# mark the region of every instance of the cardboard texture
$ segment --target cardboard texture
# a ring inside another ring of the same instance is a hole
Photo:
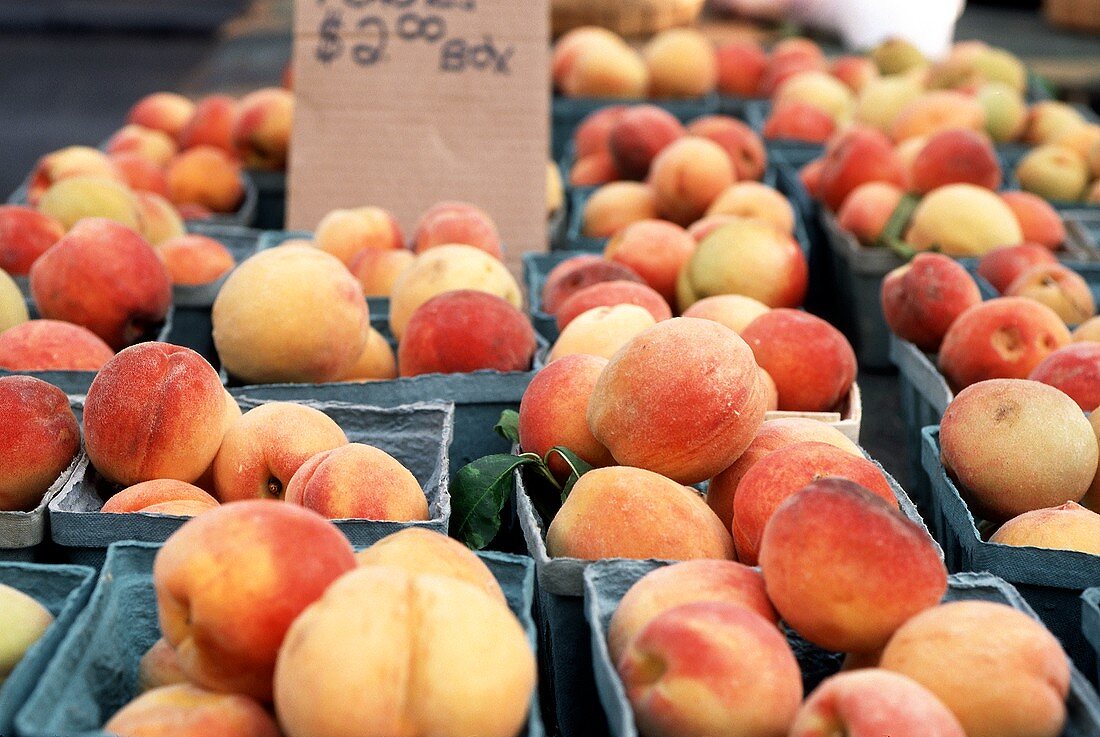
[[[296,110],[288,173],[287,228],[311,230],[330,209],[370,204],[387,208],[409,231],[423,212],[441,200],[468,200],[491,214],[512,254],[546,247],[545,183],[549,133],[549,12],[547,0],[458,0],[454,2],[408,0],[398,3],[367,3],[342,0],[296,0],[294,52]]]
[[[0,511],[0,560],[19,561],[31,561],[35,556],[35,548],[47,539],[48,505],[67,483],[72,475],[85,467],[88,462],[87,456],[81,447],[68,466],[51,485],[37,506],[31,511]]]

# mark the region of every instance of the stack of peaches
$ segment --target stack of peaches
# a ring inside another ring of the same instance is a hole
[[[536,660],[521,623],[510,609],[499,583],[483,561],[460,544],[437,533],[420,530],[399,531],[357,554],[335,526],[309,510],[270,501],[234,502],[184,524],[156,554],[152,576],[162,637],[140,661],[136,678],[142,692],[108,719],[102,731],[125,737],[167,733],[177,737],[205,737],[216,734],[262,737],[337,737],[354,725],[354,734],[459,734],[483,737],[514,737],[522,731],[535,685]]]

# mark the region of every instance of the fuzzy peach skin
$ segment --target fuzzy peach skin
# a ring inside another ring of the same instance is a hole
[[[603,153],[608,153],[609,149],[611,131],[631,107],[623,105],[614,105],[601,108],[585,117],[578,126],[574,134],[574,149],[578,159],[594,154]]]
[[[879,78],[879,73],[874,61],[867,57],[855,55],[845,55],[832,60],[830,67],[830,73],[846,85],[854,93],[858,93],[869,81]]]
[[[679,273],[695,251],[696,241],[681,227],[673,223],[661,220],[643,220],[626,226],[610,239],[604,251],[604,259],[622,264],[636,273],[653,289],[671,304],[676,298],[676,284]]]
[[[746,181],[735,183],[725,190],[716,198],[708,209],[707,216],[722,215],[731,215],[746,218],[754,218],[768,223],[784,234],[794,234],[794,211],[788,200],[781,194],[770,186],[758,182]]]
[[[38,206],[44,193],[55,184],[65,179],[77,177],[92,177],[118,181],[118,172],[107,155],[97,149],[85,146],[70,146],[44,155],[37,163],[28,185],[27,200],[31,206]]]
[[[221,149],[206,145],[200,145],[182,152],[172,159],[167,170],[169,199],[177,205],[196,204],[215,212],[225,213],[235,211],[244,195],[240,164]]]
[[[365,297],[389,297],[400,274],[415,262],[416,257],[412,252],[405,250],[381,250],[368,248],[361,251],[349,261],[348,268],[360,283]]]
[[[946,471],[958,482],[959,490],[977,518],[993,521],[1002,521],[1032,510],[1080,500],[1088,490],[1096,472],[1098,451],[1096,439],[1088,420],[1074,401],[1059,390],[1038,382],[1015,379],[994,379],[975,384],[961,391],[947,408],[940,426],[941,459]]]
[[[83,327],[62,321],[38,319],[29,321],[0,332],[0,368],[16,372],[39,371],[97,371],[114,356],[114,351],[96,335]]]
[[[845,478],[822,478],[797,491],[775,510],[765,526],[759,549],[759,561],[768,596],[785,622],[810,642],[831,651],[874,653],[882,649],[899,626],[919,612],[937,605],[947,589],[947,572],[935,543],[923,528],[901,515],[893,498],[888,503],[867,488]]]
[[[290,624],[338,578],[356,567],[353,547],[335,526],[314,512],[298,506],[269,500],[228,503],[191,519],[169,537],[155,558],[153,574],[161,631],[176,651],[181,667],[189,679],[204,687],[247,695],[263,701],[271,701],[275,661]]]
[[[1033,300],[1020,297],[1003,297],[976,304],[964,312],[951,324],[941,346],[937,364],[952,388],[957,391],[976,382],[997,378],[1026,378],[1042,360],[1055,351],[1071,342],[1070,334],[1061,318],[1050,308]]]
[[[947,255],[959,257],[981,256],[999,247],[1015,245],[1023,242],[1023,235],[1015,215],[997,194],[971,184],[951,184],[937,189],[925,196],[914,211],[904,237],[905,241],[918,250],[937,250]]]
[[[197,286],[214,282],[232,270],[236,264],[232,255],[224,245],[215,239],[197,234],[187,234],[157,244],[156,253],[165,265],[173,285],[188,286]]]
[[[915,157],[911,170],[911,187],[915,192],[923,194],[948,184],[967,183],[993,190],[1000,188],[1002,176],[1000,164],[991,141],[982,133],[964,129],[949,129],[931,135]]]
[[[751,127],[743,122],[729,116],[721,115],[711,115],[695,119],[688,127],[688,134],[706,138],[716,143],[725,150],[733,166],[734,174],[737,181],[758,180],[763,177],[767,164],[767,154],[763,142]]]
[[[159,687],[187,683],[187,678],[180,667],[175,651],[171,645],[165,638],[160,637],[140,659],[138,667],[137,683],[139,694]]]
[[[597,283],[578,291],[563,303],[557,312],[556,319],[559,331],[565,328],[574,318],[587,311],[596,307],[608,307],[620,304],[632,304],[642,307],[648,311],[656,322],[672,318],[672,313],[669,304],[664,297],[645,284],[640,284],[630,281],[610,281]]]
[[[695,318],[676,318],[659,323],[638,335],[613,356],[598,380],[588,407],[588,424],[594,435],[620,463],[659,472],[680,483],[699,483],[727,467],[745,450],[763,422],[766,398],[750,348],[737,334],[716,322]]]
[[[119,180],[128,186],[133,192],[144,191],[153,192],[162,196],[167,196],[167,180],[165,172],[162,166],[148,160],[138,154],[132,153],[111,154],[111,161],[117,171]]]
[[[411,239],[411,247],[417,253],[442,245],[453,244],[464,244],[479,249],[499,260],[503,259],[503,248],[495,223],[486,211],[470,203],[449,201],[438,203],[427,210],[420,218]]]
[[[586,254],[568,258],[552,268],[548,275],[540,296],[541,310],[549,314],[556,314],[564,303],[576,293],[596,283],[612,281],[627,281],[642,284],[643,280],[629,267],[606,259],[597,254]]]
[[[858,458],[864,458],[861,449],[846,436],[834,427],[810,418],[791,417],[765,421],[754,439],[738,459],[729,467],[710,480],[705,500],[729,529],[732,524],[735,493],[742,478],[757,462],[775,450],[801,442],[819,442],[829,444]]]
[[[1056,507],[1039,509],[1024,513],[1007,521],[989,538],[989,542],[1013,546],[1023,546],[1083,552],[1095,555],[1100,554],[1100,514],[1071,501]]]
[[[683,311],[682,316],[713,320],[722,324],[740,334],[752,321],[769,310],[770,308],[758,300],[742,295],[717,295],[699,300]]]
[[[823,144],[827,143],[836,131],[836,121],[826,112],[812,105],[794,100],[789,100],[772,107],[762,131],[764,137],[769,140],[784,139]]]
[[[107,218],[133,230],[141,226],[135,193],[117,179],[100,176],[75,176],[58,181],[45,190],[37,205],[39,212],[57,221],[67,230],[71,229],[81,220],[88,218]]]
[[[1066,230],[1061,216],[1046,200],[1029,192],[1018,191],[1000,193],[1001,200],[1012,210],[1020,225],[1024,241],[1041,245],[1053,250],[1059,248],[1066,239]]]
[[[34,261],[65,235],[65,229],[59,222],[30,208],[16,205],[0,205],[0,269],[11,275],[26,275]]]
[[[256,90],[244,96],[239,102],[236,121],[232,131],[233,144],[247,167],[272,170],[281,170],[286,166],[294,107],[294,96],[290,91],[273,87]]]
[[[594,307],[578,315],[563,328],[547,356],[549,363],[571,355],[589,355],[609,359],[634,338],[656,324],[652,314],[643,307],[631,304],[619,304],[611,306]]]
[[[105,478],[128,486],[155,479],[173,479],[188,482],[196,481],[215,457],[225,432],[226,398],[217,373],[204,358],[190,349],[165,343],[147,342],[123,350],[101,368],[88,390],[83,415],[85,443],[92,464]]]
[[[1047,200],[1074,201],[1083,199],[1090,177],[1089,168],[1086,161],[1075,151],[1058,145],[1049,144],[1036,147],[1030,151],[1021,159],[1016,168],[1015,175],[1021,189],[1035,194]]]
[[[714,91],[717,80],[717,61],[712,41],[697,30],[688,28],[675,28],[659,32],[643,47],[642,54],[649,73],[648,93],[650,97],[669,98],[686,98],[699,97]]]
[[[1091,412],[1100,406],[1100,344],[1089,342],[1076,342],[1059,349],[1042,361],[1027,378],[1055,387],[1070,397],[1086,412]]]
[[[380,332],[372,327],[368,329],[367,339],[360,356],[348,372],[341,376],[340,381],[360,381],[387,380],[398,378],[397,359],[394,350]]]
[[[1052,143],[1076,129],[1085,125],[1085,121],[1080,112],[1065,102],[1051,100],[1038,102],[1030,108],[1027,127],[1024,134],[1024,142],[1037,145]]]
[[[956,129],[967,129],[979,132],[984,131],[985,121],[984,107],[973,97],[959,92],[938,90],[924,93],[904,106],[890,126],[890,134],[894,141],[900,142],[916,136],[931,135],[945,130]]]
[[[750,41],[733,41],[716,46],[715,50],[718,68],[717,88],[720,93],[738,97],[756,97],[763,75],[768,64],[768,54],[757,44]]]
[[[854,126],[830,142],[825,152],[815,196],[819,197],[825,205],[835,212],[839,210],[847,196],[860,185],[869,182],[883,182],[900,187],[905,186],[905,173],[889,139],[879,131],[868,127]]]
[[[805,486],[825,477],[838,477],[858,484],[896,507],[896,497],[881,469],[873,462],[837,445],[814,440],[790,443],[762,456],[744,472],[734,491],[732,529],[738,560],[748,565],[757,565],[766,527],[776,510],[788,499]]]
[[[860,185],[851,191],[845,199],[837,215],[838,226],[850,233],[864,246],[873,246],[878,242],[890,219],[904,195],[903,189],[893,184],[881,182],[869,182]]]
[[[950,326],[965,310],[982,301],[978,286],[963,266],[953,259],[938,253],[920,253],[907,264],[891,271],[883,280],[881,294],[883,312],[888,325],[895,335],[914,344],[924,352],[933,353],[937,352]]]
[[[777,56],[773,54],[762,78],[757,93],[757,97],[771,97],[786,80],[805,72],[817,72],[825,70],[826,64],[822,58],[810,57],[802,55],[793,55]]]
[[[871,57],[881,74],[889,78],[917,68],[928,66],[928,61],[917,47],[902,38],[887,39],[876,46],[871,53]]]
[[[551,75],[555,86],[561,87],[564,79],[569,72],[579,56],[594,46],[617,45],[624,45],[622,39],[612,31],[598,26],[582,26],[571,30],[560,37],[553,45],[551,56]]]
[[[175,139],[194,113],[194,104],[183,96],[169,92],[157,92],[144,97],[131,108],[127,117],[127,122],[163,132]]]
[[[627,648],[616,665],[641,733],[651,737],[703,737],[720,734],[735,737],[786,737],[802,697],[801,673],[790,646],[774,624],[751,610],[722,602],[704,601],[670,609],[649,622]]]
[[[498,599],[465,582],[438,575],[410,575],[395,567],[365,566],[341,578],[293,623],[279,656],[275,674],[275,710],[286,737],[347,737],[351,735],[476,735],[480,737],[512,737],[521,731],[536,684],[536,658],[516,617]],[[348,652],[369,652],[372,656],[348,658]],[[470,678],[470,663],[477,663],[478,675]]]
[[[181,501],[197,502],[213,506],[219,505],[217,499],[196,486],[186,482],[170,479],[154,479],[130,486],[116,493],[105,501],[100,511],[104,513],[123,513],[144,511],[148,507],[167,502]]]
[[[881,77],[867,83],[857,97],[854,117],[861,124],[871,126],[884,133],[888,133],[893,121],[901,110],[922,93],[922,81],[911,74]]]
[[[696,136],[688,136],[671,143],[653,160],[647,180],[655,195],[657,210],[666,219],[686,227],[703,216],[716,198],[735,181],[735,173],[729,156],[723,148],[709,139]]]
[[[464,582],[476,587],[503,604],[507,603],[500,585],[484,562],[465,545],[446,535],[421,527],[408,527],[385,537],[363,550],[356,553],[357,567],[385,566],[402,569],[410,575],[438,575]]]
[[[856,359],[851,346],[840,332],[820,318],[801,311],[789,309],[773,309],[754,320],[741,334],[752,350],[757,363],[770,374],[778,388],[780,409],[787,411],[831,411],[847,395],[856,376]]]
[[[808,281],[808,265],[804,254],[796,241],[790,236],[780,232],[767,223],[749,219],[737,219],[717,228],[701,240],[677,279],[676,300],[681,310],[687,310],[697,301],[707,297],[728,294],[737,294],[753,298],[770,307],[797,307],[805,297]]]
[[[596,189],[585,203],[582,219],[582,232],[585,236],[597,238],[608,238],[630,223],[660,217],[657,194],[653,188],[646,184],[638,182],[612,182]]]
[[[128,153],[135,154],[163,168],[178,151],[175,139],[162,131],[133,124],[127,124],[112,135],[107,144],[106,150],[109,155]]]
[[[404,237],[396,218],[386,210],[376,207],[361,207],[353,209],[335,209],[327,213],[317,226],[313,239],[313,245],[337,257],[350,268],[353,259],[365,250],[404,250]]]
[[[190,118],[177,137],[181,151],[200,146],[205,146],[217,148],[229,154],[236,154],[233,133],[237,122],[238,110],[237,100],[225,95],[215,94],[201,98],[196,104]]]
[[[655,105],[639,105],[624,109],[608,132],[606,146],[615,170],[622,179],[643,180],[648,174],[652,161],[667,146],[685,135],[684,126],[674,115]]]
[[[578,49],[570,63],[564,67],[558,86],[563,94],[570,97],[584,97],[638,99],[646,96],[649,74],[645,64],[638,53],[612,34],[612,38],[603,37],[584,44],[583,48]]]
[[[1057,259],[1049,249],[1037,244],[1029,242],[1013,246],[998,248],[983,256],[978,265],[978,274],[987,280],[1002,295],[1012,283],[1021,275],[1036,266],[1057,264]]]
[[[883,653],[880,667],[908,676],[933,692],[956,716],[968,737],[1055,737],[1061,734],[1066,717],[1065,701],[1070,685],[1069,661],[1055,637],[1038,622],[1005,604],[977,601],[963,601],[939,605],[912,618],[897,631]]]
[[[0,416],[5,417],[0,433],[0,466],[6,469],[0,480],[0,511],[27,511],[37,506],[48,489],[68,466],[80,446],[80,431],[64,392],[50,384],[28,376],[0,376]]]
[[[279,729],[275,721],[261,705],[252,699],[238,694],[219,693],[189,684],[175,684],[160,687],[146,692],[128,703],[103,726],[103,731],[122,737],[200,737],[216,734],[220,737],[279,737]]]
[[[1072,331],[1071,335],[1073,342],[1100,342],[1100,318],[1094,317],[1083,322]]]
[[[389,326],[394,336],[400,340],[414,312],[431,298],[449,291],[460,290],[476,290],[500,297],[517,309],[523,306],[522,292],[518,284],[501,261],[472,246],[460,244],[435,246],[419,255],[413,265],[400,274],[394,284],[391,299]]]
[[[1096,315],[1096,306],[1091,289],[1083,277],[1060,263],[1032,267],[1012,281],[1005,290],[1005,295],[1011,297],[1023,297],[1037,301],[1050,307],[1067,325],[1076,325]]]
[[[576,186],[596,186],[610,183],[622,179],[611,155],[608,151],[602,150],[586,156],[578,156],[569,171],[569,184]]]
[[[284,498],[288,503],[299,504],[315,511],[330,519],[360,519],[398,521],[428,520],[428,507],[425,495],[413,474],[389,454],[372,446],[359,443],[350,443],[334,449],[317,453],[300,466],[287,484]]]
[[[433,373],[464,373],[488,369],[504,372],[529,370],[536,348],[535,334],[529,318],[510,303],[498,296],[475,290],[455,290],[438,295],[421,304],[412,314],[400,339],[397,358],[401,377]]]
[[[150,505],[138,511],[148,514],[158,514],[185,517],[193,517],[217,507],[217,503],[193,500],[171,500]]]
[[[165,198],[153,192],[134,192],[134,198],[138,223],[137,231],[151,245],[156,246],[168,240],[186,235],[185,225],[181,211]]]
[[[983,108],[985,115],[985,131],[998,143],[1013,141],[1021,136],[1027,124],[1028,110],[1026,102],[1021,94],[1004,83],[998,82],[988,82],[978,89],[977,98]]]
[[[612,466],[586,472],[578,481],[550,524],[546,534],[546,545],[549,556],[592,560],[615,558],[685,560],[701,558],[733,560],[734,554],[733,542],[728,531],[695,491],[656,473],[639,468]]]
[[[706,560],[690,560],[654,569],[636,582],[624,595],[614,613],[608,629],[608,645],[613,663],[618,663],[630,643],[647,624],[663,613],[680,606],[698,602],[722,602],[747,608],[777,626],[778,616],[767,596],[763,579],[759,571],[734,561]]]
[[[344,431],[330,418],[318,409],[289,402],[271,402],[250,409],[229,426],[213,461],[213,480],[217,498],[224,502],[251,499],[282,499],[287,485],[301,466],[316,454],[347,445],[348,441]]]
[[[881,737],[886,734],[901,737],[967,737],[957,719],[936,695],[910,678],[877,667],[853,672],[840,673],[825,680],[811,693],[798,712],[788,737],[828,737],[839,734],[849,737]]]
[[[230,275],[221,287],[212,307],[213,340],[224,367],[231,375],[245,382],[319,382],[336,380],[348,374],[362,353],[368,336],[369,312],[359,284],[338,259],[315,248],[291,245],[265,250],[243,261]]]
[[[30,318],[26,300],[19,286],[6,272],[0,269],[0,333],[27,322]]]
[[[847,124],[851,119],[855,101],[851,90],[842,82],[825,71],[813,70],[800,72],[789,77],[778,86],[772,98],[777,105],[790,101],[798,101],[810,104],[826,112],[840,125]]]
[[[615,462],[609,451],[593,437],[587,423],[587,412],[592,392],[599,376],[607,362],[606,358],[584,354],[574,354],[553,361],[538,372],[525,389],[519,407],[518,429],[520,446],[526,452],[533,452],[544,458],[554,446],[566,447],[594,467],[610,466]],[[550,468],[559,479],[566,479],[572,470],[562,458],[555,454],[549,460]]]

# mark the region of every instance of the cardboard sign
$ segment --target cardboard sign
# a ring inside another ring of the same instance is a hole
[[[288,228],[311,229],[333,208],[375,205],[391,210],[408,232],[425,209],[442,200],[467,200],[485,209],[493,217],[510,254],[546,248],[545,183],[549,127],[548,0],[296,0],[294,59],[296,105],[288,180]]]

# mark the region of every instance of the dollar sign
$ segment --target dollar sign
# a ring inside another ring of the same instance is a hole
[[[342,27],[342,13],[338,10],[327,11],[319,29],[319,38],[315,57],[324,64],[329,64],[339,55],[343,47],[343,43],[339,35]]]

